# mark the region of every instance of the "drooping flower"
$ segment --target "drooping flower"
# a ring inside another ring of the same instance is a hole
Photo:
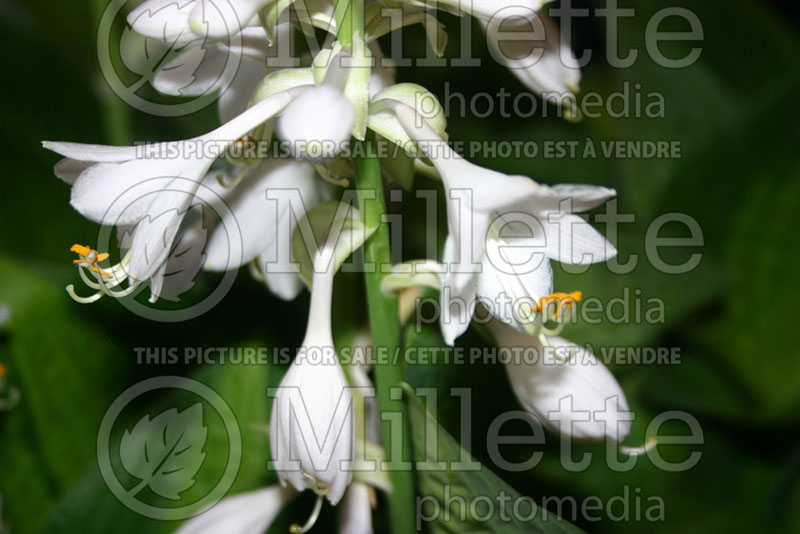
[[[67,158],[56,165],[55,171],[58,176],[72,185],[71,205],[87,218],[103,225],[133,228],[130,249],[120,264],[103,270],[114,275],[108,281],[103,274],[95,273],[98,292],[91,300],[103,294],[121,295],[129,293],[139,284],[159,273],[169,255],[182,221],[195,198],[200,182],[212,164],[232,144],[262,123],[281,112],[293,97],[292,91],[284,91],[270,96],[222,126],[204,135],[186,140],[139,146],[121,147],[45,141],[42,146]],[[122,292],[115,289],[127,279],[130,287]],[[158,298],[158,292],[151,286],[152,299]]]
[[[491,317],[485,323],[497,347],[510,349],[503,359],[513,392],[524,408],[551,430],[564,436],[590,440],[601,440],[607,437],[619,443],[629,434],[632,415],[621,387],[609,370],[589,351],[556,335],[549,335],[548,329],[540,328],[536,334],[532,335],[520,329],[513,328],[497,317]],[[383,279],[382,290],[386,292],[401,290],[419,285],[443,290],[442,268],[430,261],[395,264],[392,273]],[[566,306],[574,306],[580,295],[556,293],[541,302],[549,318],[558,318]],[[626,454],[638,454],[653,446],[655,442],[651,441],[641,448],[619,447]]]
[[[312,489],[318,496],[317,506],[307,526],[313,525],[324,497],[334,505],[341,499],[352,478],[352,470],[348,468],[354,457],[355,423],[352,405],[353,399],[333,344],[331,322],[332,289],[335,269],[333,260],[334,244],[328,239],[315,254],[311,299],[307,331],[300,350],[280,384],[274,399],[270,427],[270,446],[275,467],[283,481],[288,481],[296,490]]]
[[[537,300],[551,293],[552,281],[549,259],[581,265],[605,261],[617,252],[590,224],[572,212],[590,209],[614,195],[614,190],[599,187],[566,185],[550,187],[536,183],[524,176],[510,176],[470,164],[449,147],[444,139],[411,107],[398,102],[394,107],[398,120],[438,171],[444,185],[448,212],[448,236],[445,243],[443,258],[444,265],[441,316],[442,332],[449,345],[468,328],[478,294],[494,301],[504,291],[513,301],[525,296]],[[500,318],[517,327],[519,319],[500,313]],[[527,261],[509,256],[527,254]],[[514,244],[505,245],[504,240],[513,238]],[[495,276],[479,276],[484,270]],[[514,280],[517,288],[508,294]],[[507,265],[502,273],[497,267]]]

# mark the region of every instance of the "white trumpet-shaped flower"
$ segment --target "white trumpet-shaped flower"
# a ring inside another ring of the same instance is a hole
[[[515,395],[522,405],[550,429],[563,435],[583,439],[601,440],[607,437],[619,443],[628,435],[633,417],[629,410],[624,393],[611,372],[588,351],[560,337],[531,336],[514,329],[497,320],[492,320],[487,324],[498,346],[525,350],[525,357],[518,360],[512,357],[506,364],[507,373]]]
[[[280,477],[298,490],[310,489],[318,495],[317,507],[306,525],[310,526],[315,520],[324,497],[334,505],[341,499],[352,478],[352,470],[348,468],[354,457],[355,424],[352,404],[353,398],[333,344],[331,322],[332,289],[335,269],[333,260],[334,244],[329,240],[315,253],[311,300],[307,331],[300,350],[278,388],[273,405],[270,428],[270,443],[273,461]]]
[[[586,221],[573,213],[590,209],[615,196],[615,190],[597,186],[560,184],[553,186],[541,186],[537,195],[511,207],[508,211],[497,214],[486,236],[486,251],[482,260],[478,286],[478,295],[495,317],[521,331],[537,335],[548,320],[563,321],[567,317],[560,312],[582,297],[580,292],[553,293],[553,273],[550,260],[576,265],[585,265],[605,261],[617,254],[615,248]]]
[[[616,253],[613,247],[585,221],[571,212],[587,210],[613,196],[614,190],[588,186],[544,186],[522,176],[510,176],[469,163],[451,149],[447,144],[413,108],[399,102],[394,106],[398,120],[439,172],[445,189],[448,213],[448,234],[442,258],[446,268],[443,278],[441,325],[445,340],[450,344],[467,329],[479,290],[479,275],[486,270],[491,272],[504,263],[511,263],[512,276],[531,275],[525,284],[536,299],[545,297],[552,283],[548,265],[543,267],[548,258],[572,264],[585,264],[605,261]],[[505,249],[511,254],[516,254],[513,247],[499,246],[510,232],[516,245],[525,245],[539,254],[530,255],[527,264],[500,254]],[[498,295],[498,290],[507,290],[490,278],[486,278],[480,292],[494,300]],[[501,217],[509,218],[510,214],[524,215],[521,223],[516,216],[506,224]],[[518,290],[507,296],[513,299],[521,297]],[[528,232],[519,235],[520,227]]]
[[[224,202],[226,209],[215,210],[223,214],[220,223],[212,230],[206,249],[205,269],[212,271],[234,269],[250,262],[256,262],[258,273],[273,293],[286,300],[294,299],[302,290],[303,282],[292,263],[290,248],[290,238],[298,221],[306,211],[332,197],[332,186],[320,178],[312,165],[306,162],[286,159],[266,159],[245,171],[239,184],[234,187],[224,187],[215,179],[209,180],[208,187],[216,193],[217,202]],[[269,190],[278,191],[295,190],[299,198],[299,203],[281,202],[277,199],[268,199]],[[232,241],[241,241],[242,254],[238,255],[236,264],[231,262]]]
[[[212,507],[184,523],[174,534],[260,534],[265,532],[284,507],[288,505],[297,494],[294,489],[275,485],[258,490],[225,498]]]
[[[72,184],[71,203],[76,210],[89,219],[104,225],[133,228],[130,249],[121,263],[105,270],[105,274],[95,272],[96,282],[89,284],[99,291],[88,300],[94,300],[103,294],[120,295],[130,293],[132,289],[158,272],[168,257],[184,216],[195,199],[200,182],[212,164],[231,144],[284,109],[293,97],[292,91],[283,91],[261,101],[229,122],[207,134],[192,139],[139,146],[121,147],[45,141],[42,146],[68,158],[56,164],[56,175]],[[128,278],[130,287],[123,291],[115,289]],[[96,264],[96,252],[94,258],[85,258]],[[151,298],[158,298],[157,291]]]

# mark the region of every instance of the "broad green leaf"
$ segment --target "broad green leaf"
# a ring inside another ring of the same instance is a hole
[[[481,465],[479,470],[460,470],[452,465],[443,470],[417,469],[416,474],[420,498],[433,497],[438,503],[439,512],[431,526],[434,533],[448,533],[482,532],[495,534],[514,533],[581,533],[580,529],[552,514],[548,514],[549,519],[544,520],[533,499],[526,499],[496,475]],[[432,465],[437,462],[474,462],[474,458],[457,443],[436,421],[415,396],[412,388],[406,384],[404,388],[409,411],[414,459],[418,466],[423,463]],[[480,519],[476,518],[478,507],[469,504],[488,500],[493,503],[492,513],[479,515]],[[448,496],[464,499],[468,506],[459,507],[446,502]],[[523,521],[520,517],[533,515],[533,511],[537,512],[532,519]],[[446,519],[444,511],[447,506],[453,507]],[[427,515],[433,515],[433,511],[426,511]],[[517,512],[513,510],[516,502]],[[519,505],[524,499],[525,505]]]
[[[361,220],[358,210],[351,205],[333,200],[319,204],[306,213],[298,222],[292,236],[292,250],[293,258],[300,264],[300,275],[310,288],[313,275],[313,257],[321,244],[329,240],[335,241],[333,258],[334,270],[338,270],[347,258],[365,242],[375,231],[377,227],[367,227]]]

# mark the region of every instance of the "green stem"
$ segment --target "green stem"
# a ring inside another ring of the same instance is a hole
[[[100,72],[96,72],[96,93],[102,109],[102,117],[107,143],[115,145],[126,145],[131,143],[130,111],[126,103],[113,92]],[[91,7],[95,28],[98,24],[108,4],[107,0],[92,0]],[[116,46],[112,42],[111,46],[119,47],[119,40],[116,40]]]
[[[363,245],[366,290],[370,328],[377,357],[375,371],[377,396],[381,414],[400,414],[403,423],[401,435],[392,432],[390,420],[382,420],[381,424],[383,441],[389,466],[389,476],[394,490],[389,500],[391,524],[394,532],[403,534],[416,532],[414,522],[415,498],[413,473],[410,468],[399,465],[407,458],[410,447],[405,406],[399,394],[391,395],[391,389],[398,390],[404,379],[403,360],[395,357],[399,353],[400,328],[397,312],[397,297],[383,294],[380,289],[383,266],[391,265],[389,230],[382,218],[386,211],[379,163],[375,151],[375,134],[369,130],[364,141],[353,140],[355,147],[354,166],[359,208],[362,219],[366,225],[378,225],[376,232]]]

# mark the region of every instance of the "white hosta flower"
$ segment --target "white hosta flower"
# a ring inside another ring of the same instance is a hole
[[[537,17],[522,25],[516,25],[509,21],[496,20],[486,25],[487,39],[492,55],[497,61],[510,69],[525,85],[549,99],[561,102],[577,91],[581,76],[580,67],[568,43],[562,38],[558,28],[552,20],[540,12]],[[534,39],[523,39],[517,32],[523,32]]]
[[[372,509],[376,498],[374,489],[370,486],[360,481],[354,480],[348,489],[342,502],[339,518],[338,531],[342,534],[373,534],[372,519]]]
[[[573,212],[585,211],[601,204],[615,195],[615,190],[597,186],[560,184],[553,186],[541,186],[537,194],[515,205],[495,218],[487,234],[485,254],[482,260],[477,293],[495,317],[523,332],[538,334],[551,319],[561,323],[567,317],[560,312],[581,298],[580,292],[565,293],[553,293],[553,273],[550,260],[576,265],[585,265],[606,261],[616,254],[615,248],[597,230]]]
[[[514,392],[521,404],[547,427],[563,435],[580,439],[600,440],[607,437],[619,443],[629,434],[633,414],[629,410],[624,393],[611,372],[588,351],[560,337],[531,336],[511,328],[499,321],[493,320],[487,324],[498,346],[525,350],[525,356],[516,361],[513,356],[507,363],[506,369]]]
[[[294,299],[302,290],[303,282],[293,265],[290,251],[291,243],[290,238],[298,221],[308,210],[332,197],[332,187],[318,176],[313,166],[306,162],[286,159],[278,160],[266,159],[246,171],[240,184],[235,187],[223,187],[215,179],[207,184],[218,195],[217,202],[224,202],[227,208],[218,212],[223,213],[222,221],[212,231],[206,250],[207,258],[204,267],[211,271],[235,269],[246,263],[256,261],[265,282],[272,292],[286,300]],[[275,200],[269,200],[267,195],[269,190],[297,190],[301,203],[295,212],[295,206],[290,207]],[[237,257],[237,261],[232,263],[232,241],[241,240],[242,253]],[[267,269],[267,263],[276,268]]]
[[[129,252],[121,263],[105,270],[105,274],[94,272],[98,291],[89,301],[105,294],[120,296],[130,293],[139,284],[157,273],[169,255],[184,216],[195,198],[199,183],[212,164],[230,145],[265,121],[278,114],[292,99],[291,90],[272,95],[212,132],[192,139],[141,146],[120,147],[44,141],[43,146],[68,158],[56,165],[56,174],[72,184],[71,205],[87,218],[104,225],[134,227]],[[84,253],[81,261],[96,266],[96,254],[89,259]],[[123,291],[114,289],[129,278],[129,288]]]
[[[301,348],[279,387],[273,405],[270,428],[270,443],[273,461],[281,479],[288,482],[299,491],[310,489],[318,495],[317,507],[306,527],[314,523],[324,496],[334,505],[341,499],[352,478],[352,472],[347,465],[354,460],[355,425],[351,394],[342,368],[334,349],[331,328],[331,307],[334,272],[333,254],[335,246],[328,240],[317,252],[314,259],[314,270],[308,326]]]
[[[265,532],[283,508],[287,506],[297,494],[294,489],[276,485],[262,489],[225,498],[212,507],[184,523],[174,534],[260,534]]]
[[[397,118],[411,137],[420,144],[420,148],[440,174],[445,190],[448,215],[448,237],[445,244],[443,263],[449,268],[444,275],[444,285],[448,289],[442,292],[442,331],[449,345],[466,329],[474,309],[479,268],[476,264],[484,255],[485,239],[493,213],[536,193],[538,186],[523,176],[510,176],[474,165],[455,153],[439,135],[410,107],[399,103],[396,107]],[[455,317],[449,301],[459,299],[463,305],[457,305]]]

